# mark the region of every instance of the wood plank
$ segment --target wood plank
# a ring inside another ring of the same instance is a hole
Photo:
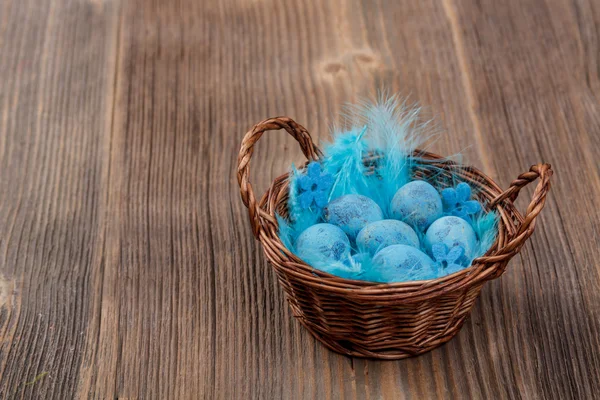
[[[477,90],[473,95],[477,118],[486,134],[485,141],[493,157],[494,169],[499,180],[506,182],[527,165],[542,161],[551,162],[556,170],[554,189],[535,236],[501,281],[491,284],[481,303],[481,320],[494,319],[493,324],[508,327],[491,342],[499,356],[491,361],[495,369],[503,372],[509,396],[557,398],[593,398],[599,390],[598,381],[589,377],[598,375],[600,341],[597,334],[600,309],[598,255],[598,212],[600,188],[599,168],[594,156],[599,155],[598,137],[599,111],[597,99],[597,50],[584,49],[585,31],[594,30],[600,15],[593,2],[570,2],[564,1],[499,3],[485,2],[460,2],[449,8],[449,14],[455,17],[462,36],[466,69],[470,80],[477,83]],[[480,361],[489,354],[489,350],[477,351]],[[495,312],[485,313],[486,308]]]
[[[114,66],[113,51],[115,8],[112,4],[75,1],[22,1],[0,1],[0,174],[1,189],[0,202],[0,398],[74,398],[88,333],[87,328],[95,310],[91,306],[93,289],[90,277],[97,266],[93,262],[97,251],[101,249],[105,189],[104,136],[110,129],[112,71]]]

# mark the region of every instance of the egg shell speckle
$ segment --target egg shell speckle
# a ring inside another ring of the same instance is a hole
[[[299,235],[296,241],[296,254],[302,259],[310,264],[344,260],[350,257],[350,242],[344,231],[334,225],[328,224],[316,224],[306,229]]]
[[[400,244],[387,247],[378,252],[373,259],[373,265],[366,275],[369,280],[380,282],[394,282],[409,281],[433,279],[437,277],[437,267],[431,258],[418,249],[410,246]]]
[[[419,239],[415,231],[406,223],[396,220],[381,220],[369,224],[362,229],[358,234],[356,239],[356,243],[359,250],[373,255],[382,249],[395,244],[403,244],[418,248],[419,246]]]
[[[348,236],[351,240],[355,239],[360,230],[370,223],[383,219],[383,213],[380,207],[372,200],[366,196],[350,194],[342,196],[330,202],[323,210],[324,220],[341,228]]]
[[[391,211],[394,218],[401,220],[418,229],[423,231],[437,219],[442,216],[443,210],[443,205],[440,195],[434,187],[425,181],[412,181],[401,187],[394,196],[391,203]]]
[[[466,257],[470,259],[477,244],[477,237],[472,227],[468,222],[461,218],[453,216],[447,216],[438,219],[430,226],[426,233],[424,243],[426,247],[427,251],[431,251],[432,245],[436,243],[443,243],[449,248],[459,245],[464,248]]]

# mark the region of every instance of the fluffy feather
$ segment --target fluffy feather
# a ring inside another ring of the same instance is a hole
[[[324,163],[327,170],[335,176],[338,184],[332,193],[331,199],[350,193],[367,195],[375,200],[383,210],[386,217],[390,215],[389,208],[391,200],[398,189],[410,180],[413,166],[418,159],[413,157],[414,150],[432,137],[428,122],[420,123],[420,108],[407,106],[395,96],[386,98],[382,96],[374,103],[364,101],[356,105],[347,106],[344,113],[349,130],[335,129],[333,142],[324,148],[327,155]],[[375,174],[366,174],[368,167],[364,165],[364,158],[369,155],[374,157],[377,167]]]
[[[480,212],[473,220],[472,225],[478,238],[478,242],[473,255],[473,259],[483,256],[492,246],[496,239],[498,231],[498,224],[499,220],[498,215],[494,210],[487,213]]]
[[[363,162],[363,157],[367,156],[368,150],[367,143],[362,139],[367,129],[367,125],[361,128],[356,128],[346,132],[339,132],[334,135],[334,140],[331,144],[327,144],[324,149],[326,156],[323,162],[323,169],[334,176],[334,182],[332,190],[329,197],[330,201],[345,194],[364,194],[368,192],[369,182],[366,173],[366,168]]]
[[[279,236],[284,246],[290,251],[295,252],[294,242],[297,236],[294,229],[290,223],[284,218],[278,214],[276,214],[276,219],[278,224],[279,230],[278,229]]]
[[[298,234],[319,221],[321,214],[321,210],[313,205],[313,206],[307,208],[299,206],[298,199],[299,190],[298,185],[298,177],[302,174],[292,164],[292,169],[290,173],[290,185],[288,205],[294,241]]]

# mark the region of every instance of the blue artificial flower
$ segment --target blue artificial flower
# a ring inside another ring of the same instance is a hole
[[[444,211],[454,216],[460,217],[470,223],[471,219],[470,215],[475,214],[481,210],[481,204],[476,200],[470,200],[471,194],[471,187],[466,183],[462,182],[457,185],[456,188],[445,188],[441,193],[444,207]]]
[[[432,244],[432,254],[437,264],[440,268],[439,276],[445,276],[462,270],[464,267],[461,263],[466,250],[461,245],[457,245],[449,249],[445,244],[441,243]]]
[[[298,177],[297,181],[300,192],[298,199],[299,205],[304,208],[310,208],[314,202],[318,208],[322,208],[327,204],[329,194],[334,182],[333,175],[321,171],[321,165],[317,162],[310,162],[306,168],[307,172],[306,174]]]

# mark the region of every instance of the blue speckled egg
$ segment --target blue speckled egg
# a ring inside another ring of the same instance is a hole
[[[436,278],[438,273],[435,264],[431,258],[417,248],[400,244],[390,246],[383,249],[378,252],[373,259],[372,265],[366,276],[369,280],[380,282],[396,282],[422,280],[432,279]]]
[[[353,241],[361,229],[371,222],[378,221],[383,219],[383,214],[381,208],[371,199],[366,196],[351,194],[342,196],[330,202],[324,209],[323,213],[325,221],[340,227],[348,236]]]
[[[337,226],[324,223],[313,225],[302,232],[298,237],[296,241],[296,254],[309,264],[318,264],[319,266],[326,262],[345,260],[349,258],[351,246],[348,238],[344,232]]]
[[[403,244],[419,248],[419,240],[415,231],[407,224],[397,220],[381,220],[369,224],[362,229],[358,234],[356,239],[356,243],[359,250],[373,255],[383,248],[397,244]]]
[[[425,181],[413,181],[406,184],[399,189],[394,196],[391,203],[391,212],[393,217],[405,222],[419,230],[423,231],[437,219],[442,216],[443,210],[442,201],[440,195],[434,187]]]
[[[470,258],[477,244],[477,237],[472,227],[468,222],[461,218],[453,216],[445,216],[435,221],[428,229],[425,236],[425,245],[427,250],[430,251],[433,244],[438,243],[443,243],[449,248],[459,245],[464,248],[466,257]]]

